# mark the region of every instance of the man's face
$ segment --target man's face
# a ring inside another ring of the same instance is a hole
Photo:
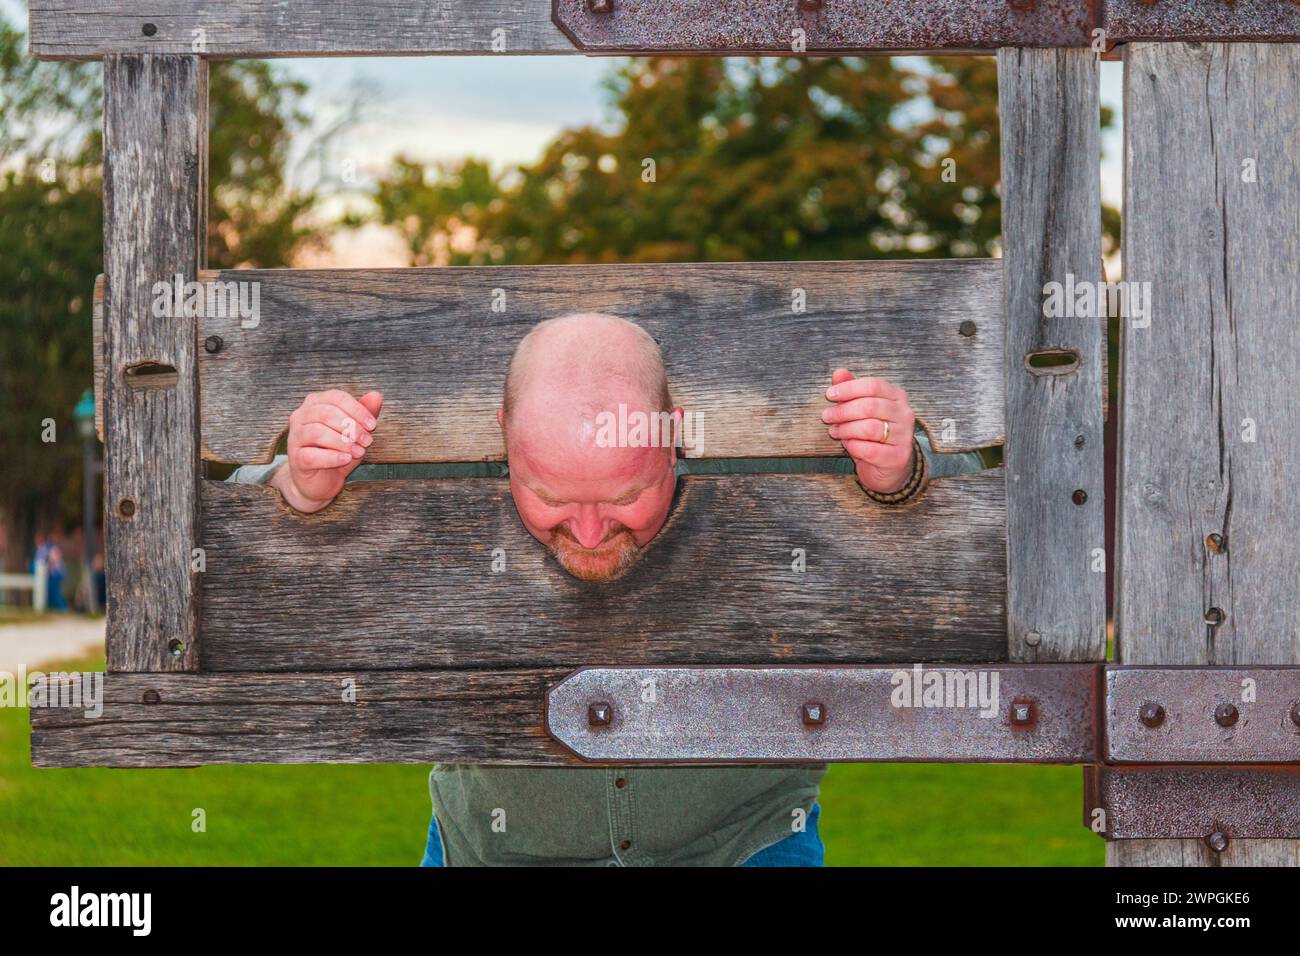
[[[508,439],[511,490],[520,518],[530,533],[547,547],[569,574],[587,581],[609,581],[625,573],[666,522],[675,487],[675,450],[670,447],[603,447],[598,440],[598,430],[591,408],[583,409],[553,409],[512,429]]]

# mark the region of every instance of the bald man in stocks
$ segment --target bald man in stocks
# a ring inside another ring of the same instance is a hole
[[[436,765],[428,778],[433,809],[422,865],[585,865],[821,866],[824,850],[818,830],[819,783],[827,767],[533,768]],[[680,436],[684,410],[672,405],[662,356],[653,338],[637,324],[605,314],[567,315],[537,324],[517,346],[507,373],[503,404],[497,415],[505,437],[508,464],[484,463],[482,475],[506,475],[521,522],[569,574],[587,581],[608,581],[626,573],[668,520],[678,475],[705,469],[678,456],[676,442],[611,443],[601,427],[615,408],[671,421],[675,436]],[[828,384],[823,422],[846,451],[835,470],[855,473],[864,493],[886,506],[910,500],[930,475],[982,469],[978,454],[932,456],[902,388],[878,378],[855,378],[847,369],[835,369]],[[348,480],[402,476],[439,474],[438,467],[362,465],[382,416],[383,396],[376,391],[357,396],[337,390],[309,394],[289,419],[288,453],[267,466],[241,467],[229,480],[270,483],[295,510],[310,514],[328,507]],[[763,470],[812,470],[807,463],[782,459]],[[504,809],[508,826],[493,825]]]

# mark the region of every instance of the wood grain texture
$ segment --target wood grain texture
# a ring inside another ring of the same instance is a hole
[[[671,520],[635,567],[616,582],[593,584],[574,579],[526,532],[516,515],[506,479],[400,480],[350,483],[330,507],[311,517],[292,512],[269,487],[205,482],[203,492],[207,569],[203,577],[203,671],[275,671],[731,663],[863,663],[925,660],[986,662],[1005,659],[1004,479],[1000,470],[936,480],[917,503],[893,508],[870,502],[852,477],[824,475],[683,477]],[[796,548],[804,548],[807,571],[792,570]],[[494,549],[505,559],[506,571],[492,573]]]
[[[401,0],[328,0],[312,3],[288,0],[175,0],[151,8],[130,0],[30,0],[30,45],[32,54],[43,59],[91,59],[114,53],[193,53],[197,30],[203,30],[204,56],[220,58],[257,58],[291,56],[493,54],[494,31],[503,30],[504,53],[577,53],[573,45],[551,21],[551,0],[426,0],[417,4]],[[156,27],[152,37],[143,33],[146,22]]]
[[[32,763],[38,767],[145,767],[226,764],[387,763],[468,762],[499,765],[574,765],[580,761],[545,733],[543,706],[547,689],[564,678],[565,671],[458,671],[409,673],[168,675],[110,674],[103,677],[101,714],[87,717],[85,707],[32,707]],[[56,687],[84,679],[83,675],[50,676]]]
[[[207,63],[193,56],[111,56],[104,63],[104,211],[105,273],[103,315],[105,437],[107,613],[107,658],[110,671],[194,670],[198,665],[198,580],[191,568],[191,551],[199,542],[198,378],[193,319],[153,315],[153,284],[178,274],[192,280],[197,273],[205,197],[201,191],[206,155]],[[171,388],[135,388],[127,383],[126,370],[142,361],[173,366],[179,381]]]
[[[1126,117],[1125,278],[1152,284],[1151,326],[1123,325],[1116,626],[1119,658],[1127,664],[1294,664],[1300,661],[1300,436],[1294,421],[1300,369],[1293,356],[1300,315],[1300,138],[1300,104],[1294,96],[1300,45],[1132,44],[1126,48]],[[1126,841],[1111,848],[1115,864],[1296,865],[1300,841],[1244,841],[1215,856],[1193,840],[1148,845]],[[1254,160],[1257,182],[1242,181],[1245,161]],[[1205,623],[1210,607],[1224,611],[1221,625]],[[1224,536],[1220,554],[1206,546],[1211,533]]]
[[[236,315],[203,319],[201,337],[220,336],[221,351],[200,353],[204,454],[209,460],[245,463],[269,461],[291,413],[308,393],[330,387],[385,393],[385,407],[368,462],[504,460],[497,415],[508,361],[518,342],[536,322],[575,311],[607,312],[637,321],[662,343],[675,401],[703,418],[702,457],[842,455],[820,418],[832,369],[841,364],[858,374],[882,375],[902,385],[942,451],[962,450],[1000,442],[1003,422],[1001,269],[994,259],[943,262],[879,262],[570,266],[301,271],[277,270],[211,273],[214,282],[259,282],[260,318],[256,326]],[[794,289],[806,292],[807,313],[791,314]],[[505,312],[493,312],[494,290],[503,290]],[[974,334],[962,334],[962,323],[974,322]]]
[[[1101,278],[1098,65],[1090,50],[1004,49],[999,52],[1004,257],[1007,328],[1006,373],[1007,440],[1004,455],[1008,489],[1008,647],[1012,661],[1103,661],[1106,650],[1105,564],[1094,560],[1096,551],[1105,549],[1103,408],[1104,318],[1046,317],[1043,311],[1047,283],[1095,283]],[[1027,366],[1027,356],[1043,350],[1072,350],[1078,354],[1078,367],[1062,374],[1040,374]],[[1073,500],[1077,490],[1087,495],[1081,506]]]

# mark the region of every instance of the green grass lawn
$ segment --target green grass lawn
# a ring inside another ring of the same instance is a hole
[[[189,770],[35,770],[30,767],[27,710],[0,707],[0,865],[416,865],[421,855],[429,818],[426,766],[209,767]],[[862,764],[832,766],[823,784],[821,826],[829,865],[1102,865],[1103,842],[1081,826],[1082,769],[1076,767]],[[52,666],[64,670],[102,670],[103,660]],[[194,809],[206,811],[206,832],[191,831]]]

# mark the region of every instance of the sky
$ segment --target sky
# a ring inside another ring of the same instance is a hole
[[[310,83],[314,114],[337,116],[353,87],[368,89],[374,107],[354,129],[343,150],[365,168],[401,151],[423,159],[453,158],[473,153],[501,165],[535,159],[546,142],[563,127],[606,121],[609,115],[601,82],[616,65],[607,58],[549,56],[513,57],[345,58],[279,60],[276,64]],[[1118,206],[1121,193],[1119,124],[1103,134],[1102,192],[1105,200]],[[1119,113],[1121,94],[1121,63],[1102,62],[1101,100]]]

